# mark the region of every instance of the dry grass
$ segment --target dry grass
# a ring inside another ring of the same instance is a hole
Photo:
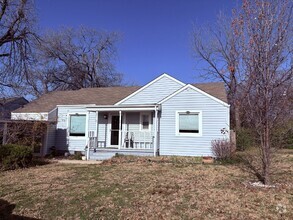
[[[255,180],[253,176],[244,172],[235,165],[216,165],[200,164],[197,159],[189,158],[149,158],[119,157],[99,165],[73,165],[53,164],[27,169],[0,173],[0,198],[16,206],[12,213],[16,215],[44,219],[189,219],[293,219],[293,188],[292,173],[293,156],[292,151],[284,151],[277,156],[275,166],[279,168],[273,180],[278,183],[277,188],[263,189],[248,187],[245,183]],[[281,205],[286,208],[286,213],[281,215],[276,209]]]

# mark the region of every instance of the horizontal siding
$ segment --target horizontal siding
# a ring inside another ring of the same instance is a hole
[[[103,115],[109,113],[99,112],[98,115],[98,140],[105,148],[107,144],[107,142],[106,144],[108,137],[108,119],[104,119]]]
[[[227,137],[221,134],[221,129],[225,128],[229,130],[229,125],[227,113],[227,107],[204,95],[191,89],[187,89],[176,95],[162,104],[162,109],[160,123],[160,154],[163,155],[197,156],[203,156],[212,155],[211,148],[211,141],[215,139]],[[176,136],[176,110],[197,110],[202,111],[202,137]]]
[[[90,154],[90,160],[104,160],[109,159],[116,155],[117,154],[125,155],[142,156],[153,156],[153,151],[151,150],[131,150],[107,149],[97,149],[96,152],[91,151]]]
[[[181,88],[182,86],[181,84],[165,76],[160,79],[138,93],[121,103],[122,104],[152,104],[157,103],[174,92]]]
[[[63,107],[58,107],[58,114],[56,130],[56,136],[55,143],[56,149],[60,150],[69,151],[84,151],[84,150],[86,143],[86,138],[84,137],[83,139],[74,137],[68,137],[68,114],[73,113],[71,114],[79,113],[86,114],[87,112],[85,108],[79,107],[65,107],[61,106]]]
[[[86,138],[69,138],[68,141],[68,151],[84,151],[86,146]]]

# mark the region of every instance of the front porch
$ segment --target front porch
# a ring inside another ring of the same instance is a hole
[[[97,108],[91,107],[88,110],[88,117],[87,156],[87,160],[99,160],[108,159],[118,154],[144,156],[156,156],[158,153],[157,141],[158,137],[158,106],[153,105],[151,106],[134,106],[96,107]]]

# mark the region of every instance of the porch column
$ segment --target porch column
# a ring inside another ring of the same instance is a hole
[[[119,112],[119,136],[118,145],[118,149],[121,149],[121,142],[122,142],[121,140],[122,136],[121,138],[122,134],[122,128],[121,130],[122,119],[122,115],[120,110]]]
[[[99,117],[99,111],[96,111],[96,127],[95,142],[95,147],[99,148],[97,147],[99,147],[98,137],[99,123],[99,119],[98,121]]]
[[[157,136],[158,124],[158,120],[157,122],[158,118],[158,113],[157,106],[155,106],[155,117],[154,132],[154,155],[156,158],[157,154]]]

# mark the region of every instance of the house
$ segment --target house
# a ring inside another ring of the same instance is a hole
[[[48,153],[53,145],[59,151],[75,152],[80,151],[85,153],[88,159],[107,159],[118,153],[128,155],[169,155],[192,156],[212,156],[211,141],[220,138],[229,138],[229,107],[225,90],[223,83],[186,84],[167,74],[163,74],[142,87],[121,87],[87,88],[74,91],[56,91],[45,95],[12,113],[12,119],[41,120],[56,122],[48,125],[46,141],[44,148],[44,153]]]
[[[0,120],[10,119],[11,117],[11,112],[17,109],[22,107],[28,103],[28,102],[29,101],[22,97],[16,97],[12,98],[0,98]]]

